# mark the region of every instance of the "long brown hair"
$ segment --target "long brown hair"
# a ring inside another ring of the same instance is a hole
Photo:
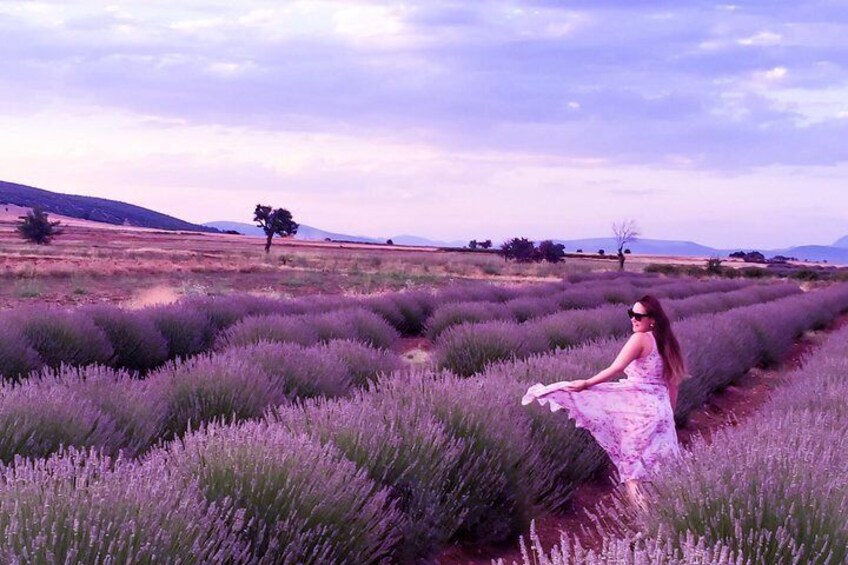
[[[676,404],[676,392],[687,371],[678,341],[673,332],[670,321],[657,298],[652,295],[645,295],[637,301],[645,308],[647,314],[655,321],[652,330],[658,350],[663,360],[663,374],[672,393],[672,405]]]

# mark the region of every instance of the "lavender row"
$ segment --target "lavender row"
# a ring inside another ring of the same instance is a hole
[[[163,366],[140,381],[129,373],[104,367],[66,368],[57,374],[45,373],[17,383],[0,385],[0,460],[8,462],[17,457],[44,457],[66,446],[97,448],[111,454],[137,455],[156,443],[183,434],[187,428],[217,419],[238,420],[261,417],[267,408],[315,397],[347,396],[353,389],[366,387],[381,375],[400,371],[404,366],[396,354],[349,341],[332,341],[321,346],[305,347],[295,344],[262,343],[233,348],[214,355],[203,355]]]
[[[513,297],[553,291],[568,283],[563,282],[546,285],[505,288],[485,284],[465,285],[436,293],[420,291],[402,292],[366,298],[335,296],[313,296],[295,300],[281,300],[245,295],[188,299],[175,304],[131,311],[108,305],[91,306],[69,311],[55,308],[29,307],[6,312],[0,330],[0,374],[8,379],[16,379],[43,368],[56,368],[60,365],[83,366],[96,363],[143,373],[172,360],[205,352],[221,341],[220,333],[246,318],[260,316],[300,316],[299,320],[315,319],[315,326],[290,341],[306,343],[315,332],[322,338],[356,338],[348,329],[327,327],[334,325],[351,325],[333,319],[353,310],[378,315],[403,335],[418,335],[437,304],[465,297]],[[385,347],[394,337],[394,331],[385,327],[376,335],[365,336]],[[629,280],[644,280],[640,277],[625,277]]]
[[[714,434],[709,444],[697,439],[683,458],[659,470],[647,487],[648,512],[640,518],[639,532],[632,529],[632,512],[619,501],[598,509],[599,534],[606,539],[601,552],[582,550],[568,537],[548,556],[535,538],[523,562],[527,564],[607,563],[614,555],[620,563],[640,563],[650,555],[669,563],[708,562],[748,564],[761,563],[844,563],[848,558],[848,529],[844,517],[848,511],[848,491],[843,487],[848,481],[848,435],[845,424],[848,413],[844,399],[848,393],[848,327],[833,334],[813,356],[806,359],[803,367],[786,374],[780,387],[751,420],[732,428],[725,428]]]
[[[622,335],[630,331],[630,323],[622,307],[609,305],[585,310],[571,310],[533,320],[520,324],[513,322],[490,322],[460,325],[452,328],[443,334],[434,351],[434,359],[437,366],[467,376],[480,372],[488,365],[508,359],[520,359],[560,348],[572,347],[592,339]],[[694,315],[720,311],[781,298],[802,292],[796,285],[788,284],[750,285],[739,290],[695,295],[687,298],[665,301],[668,314],[674,319],[680,319]]]
[[[399,338],[399,333],[377,314],[361,308],[337,310],[326,313],[294,315],[242,315],[255,309],[242,310],[236,323],[224,310],[242,302],[243,296],[225,300],[189,303],[134,312],[103,305],[68,311],[44,308],[33,308],[13,313],[0,330],[0,368],[7,378],[14,380],[38,370],[63,366],[84,366],[97,364],[144,374],[163,365],[169,360],[186,358],[209,350],[216,343],[219,348],[252,344],[263,340],[311,345],[341,339],[360,341],[375,347],[388,348]],[[220,332],[219,327],[229,327]]]
[[[0,485],[0,551],[12,563],[30,554],[49,554],[58,561],[74,560],[75,551],[100,551],[100,556],[132,546],[136,560],[144,561],[148,549],[165,562],[225,561],[254,563],[409,562],[428,560],[446,541],[459,539],[506,540],[525,527],[536,505],[561,501],[583,474],[599,464],[598,448],[565,418],[520,406],[518,401],[529,380],[578,376],[610,355],[612,341],[495,368],[476,378],[459,378],[448,373],[394,374],[369,392],[359,392],[347,399],[311,401],[302,406],[281,407],[267,419],[238,425],[218,423],[195,431],[163,449],[155,449],[141,461],[113,464],[96,455],[65,454],[32,464],[22,460],[3,470]],[[736,322],[728,341],[754,336],[755,355],[746,355],[735,368],[720,364],[736,374],[744,363],[772,356],[801,328],[824,323],[848,307],[848,288],[839,287],[680,323],[686,350],[698,359],[728,357],[727,341],[692,338],[718,324]],[[146,477],[158,477],[162,491],[148,496]],[[112,539],[108,524],[129,520]],[[113,488],[125,475],[132,492]],[[148,527],[158,519],[170,529],[165,533]]]
[[[628,279],[601,285],[597,284],[561,290],[552,289],[544,295],[519,297],[502,302],[478,301],[454,302],[445,304],[437,308],[427,321],[427,336],[435,341],[447,330],[462,324],[495,321],[503,321],[520,323],[557,313],[564,310],[596,308],[602,305],[633,302],[646,293],[646,281]],[[743,282],[726,280],[681,282],[666,278],[666,280],[651,281],[650,292],[660,297],[671,298],[680,298],[697,294],[737,290],[751,285]]]

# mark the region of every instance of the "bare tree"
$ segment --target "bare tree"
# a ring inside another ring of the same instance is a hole
[[[627,244],[636,241],[640,235],[639,228],[634,219],[618,222],[613,222],[612,229],[617,248],[617,253],[620,270],[624,270],[625,257],[624,248]]]

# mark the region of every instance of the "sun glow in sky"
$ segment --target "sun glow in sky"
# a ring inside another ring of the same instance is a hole
[[[288,207],[301,222],[332,231],[379,236],[411,233],[436,239],[569,238],[607,236],[612,220],[636,218],[647,238],[692,240],[717,247],[766,247],[830,243],[848,233],[848,8],[843,1],[714,3],[633,0],[427,2],[291,1],[30,2],[0,1],[0,179],[58,191],[115,198],[195,221],[249,221],[256,202]]]

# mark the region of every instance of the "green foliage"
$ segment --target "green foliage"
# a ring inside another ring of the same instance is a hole
[[[536,249],[534,243],[530,240],[526,238],[520,238],[516,237],[502,244],[500,252],[503,257],[507,260],[513,260],[517,262],[531,262],[536,260]]]
[[[287,210],[283,208],[274,209],[270,206],[257,204],[254,213],[254,221],[257,222],[258,227],[262,228],[267,237],[265,248],[266,253],[269,253],[273,236],[277,235],[281,237],[291,236],[296,234],[300,225],[293,221],[292,214]]]
[[[35,207],[24,216],[19,217],[20,221],[16,228],[21,237],[27,241],[41,245],[45,245],[51,243],[52,239],[57,236],[62,234],[63,230],[59,227],[60,221],[50,221],[47,213],[38,207]]]
[[[550,240],[541,241],[538,247],[537,252],[541,260],[553,263],[558,263],[565,260],[565,251],[564,253],[565,245],[556,243]]]
[[[719,257],[715,256],[707,260],[706,267],[706,271],[711,274],[721,275],[722,271],[722,262]]]

